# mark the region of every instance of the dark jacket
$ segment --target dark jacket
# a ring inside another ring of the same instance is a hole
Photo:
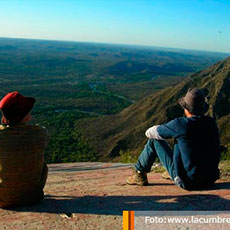
[[[162,138],[175,138],[174,151],[174,159],[173,159],[177,176],[179,176],[187,189],[201,188],[209,186],[213,184],[219,177],[219,171],[218,166],[220,159],[220,150],[219,131],[215,121],[213,118],[206,116],[193,116],[188,118],[183,117],[177,118],[165,124],[161,125],[157,128],[157,131]]]

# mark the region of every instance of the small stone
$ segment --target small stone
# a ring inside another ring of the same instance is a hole
[[[65,214],[61,214],[59,215],[63,218],[69,219],[73,218],[73,214],[71,213],[63,213]]]

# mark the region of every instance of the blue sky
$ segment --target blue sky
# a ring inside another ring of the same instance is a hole
[[[79,41],[146,45],[177,48],[193,49],[213,51],[230,52],[230,0],[2,0],[0,3],[0,37],[34,38],[39,39],[64,40]]]

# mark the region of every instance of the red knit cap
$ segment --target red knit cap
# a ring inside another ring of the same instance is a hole
[[[0,102],[0,108],[2,111],[6,119],[9,120],[10,124],[14,124],[21,121],[30,111],[32,108],[35,102],[35,98],[30,97],[26,97],[22,96],[19,92],[15,91],[15,92],[8,93]]]

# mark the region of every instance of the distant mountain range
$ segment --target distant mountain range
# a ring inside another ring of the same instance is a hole
[[[147,140],[144,134],[147,128],[155,124],[161,124],[179,116],[183,116],[183,111],[178,104],[178,99],[184,96],[189,88],[196,87],[204,89],[209,105],[208,115],[215,117],[220,128],[221,142],[223,149],[227,155],[230,151],[230,56],[224,60],[217,63],[202,71],[197,72],[189,76],[182,82],[174,86],[170,87],[144,98],[128,107],[118,114],[91,119],[80,120],[76,128],[81,130],[83,134],[90,142],[94,150],[99,153],[101,160],[112,159],[119,159],[119,155],[120,151],[130,151],[134,154],[138,155]]]

